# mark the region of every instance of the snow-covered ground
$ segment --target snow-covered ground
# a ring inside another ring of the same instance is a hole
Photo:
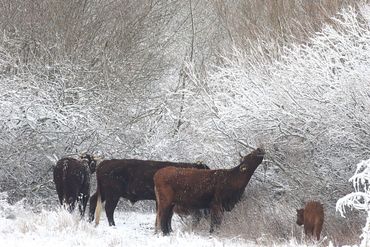
[[[72,215],[62,209],[52,210],[42,210],[36,213],[29,209],[21,202],[15,205],[9,205],[4,198],[0,198],[0,246],[12,247],[21,246],[33,247],[46,246],[58,247],[61,246],[87,246],[92,247],[97,246],[101,247],[126,246],[193,246],[259,246],[252,242],[235,236],[231,236],[227,238],[223,238],[211,235],[206,231],[198,233],[185,230],[178,217],[174,217],[173,224],[174,232],[169,236],[163,236],[160,234],[154,234],[154,229],[155,213],[149,213],[128,212],[116,211],[115,213],[116,227],[109,227],[105,215],[102,215],[100,224],[96,227],[84,220],[80,220],[76,214]],[[286,246],[298,246],[298,244],[294,241],[287,242]],[[270,246],[277,246],[272,243]]]

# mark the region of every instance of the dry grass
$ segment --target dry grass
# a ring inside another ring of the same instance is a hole
[[[305,42],[308,36],[314,32],[319,31],[324,23],[332,23],[331,18],[343,8],[349,6],[356,8],[362,3],[367,1],[347,0],[328,0],[312,1],[290,0],[279,0],[263,1],[259,0],[239,1],[230,2],[222,0],[218,0],[215,4],[215,8],[222,23],[228,33],[230,38],[236,43],[247,48],[250,46],[250,40],[258,40],[262,42],[272,42],[279,45],[282,45],[293,42]]]
[[[272,201],[267,192],[265,194],[266,188],[248,188],[246,195],[236,206],[231,212],[225,212],[223,221],[221,226],[216,233],[219,237],[228,237],[232,236],[254,241],[257,244],[263,246],[270,246],[272,242],[277,245],[296,246],[302,244],[319,244],[316,242],[311,242],[304,237],[303,227],[296,225],[296,209],[303,205],[289,201],[289,197],[284,197],[277,201]],[[345,219],[335,212],[335,205],[332,207],[325,205],[325,220],[321,236],[320,244],[328,246],[330,242],[336,246],[349,245],[359,242],[359,237],[361,233],[361,229],[364,222],[361,222],[362,216],[354,212]],[[209,218],[201,220],[200,224],[193,228],[191,218],[186,218],[183,223],[184,230],[203,233],[207,233],[209,229]],[[266,205],[261,203],[269,200],[272,204]],[[295,203],[298,206],[294,207]]]

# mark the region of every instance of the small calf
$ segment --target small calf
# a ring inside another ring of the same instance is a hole
[[[305,204],[305,207],[301,209],[297,209],[297,220],[296,222],[299,226],[304,225],[304,230],[306,235],[311,237],[311,236],[315,237],[316,235],[316,239],[319,240],[324,220],[324,211],[323,206],[324,205],[319,202],[315,201],[310,201]]]

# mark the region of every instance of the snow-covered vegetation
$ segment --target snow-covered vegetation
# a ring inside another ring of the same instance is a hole
[[[24,227],[16,228],[14,222],[25,221],[25,227],[51,229],[52,233],[42,230],[35,230],[19,238],[35,239],[38,234],[51,236],[58,232],[47,220],[55,221],[72,219],[62,211],[55,212],[57,198],[52,180],[52,166],[58,158],[86,151],[103,155],[107,158],[135,158],[193,162],[201,160],[212,168],[229,168],[238,163],[239,152],[245,153],[258,146],[263,146],[267,153],[265,161],[253,176],[242,200],[232,212],[226,214],[218,237],[211,240],[216,246],[236,237],[264,244],[302,238],[302,229],[295,225],[295,209],[302,207],[305,201],[315,199],[324,203],[326,217],[322,235],[327,237],[323,244],[356,244],[362,228],[364,214],[354,212],[345,219],[336,214],[336,201],[352,191],[346,181],[355,171],[354,164],[370,156],[370,45],[369,8],[364,1],[288,1],[272,1],[265,6],[259,1],[108,1],[16,1],[4,0],[0,12],[0,146],[0,190],[8,193],[7,201],[13,203],[23,199],[28,208],[16,206],[14,219],[4,213],[10,205],[2,202],[2,220],[11,230],[1,229],[7,240],[13,233],[20,234]],[[103,243],[117,240],[119,245],[127,240],[117,236],[125,233],[125,228],[118,234],[110,229],[95,229],[85,222],[71,222],[61,232],[77,228],[83,239],[93,231]],[[140,203],[144,215],[126,213],[129,217],[141,217],[136,223],[151,221],[153,203]],[[209,237],[202,238],[184,226],[184,233],[176,232],[176,236],[198,240],[203,244]],[[177,242],[176,238],[159,238],[146,231],[142,237],[151,241]],[[120,209],[133,209],[124,202]],[[80,245],[88,244],[72,238]],[[28,221],[26,213],[34,220]]]
[[[370,245],[370,189],[369,185],[370,181],[370,160],[365,160],[357,164],[357,168],[355,174],[348,180],[353,183],[353,186],[355,191],[339,199],[336,206],[337,209],[344,218],[346,213],[346,209],[348,206],[351,210],[353,209],[362,210],[366,212],[367,216],[366,222],[364,222],[365,226],[363,227],[363,231],[361,237],[362,239],[360,247],[365,247]]]
[[[210,235],[207,230],[199,232],[181,231],[182,224],[176,216],[173,224],[176,229],[171,236],[163,236],[158,234],[154,234],[154,224],[155,214],[151,212],[117,212],[117,219],[119,222],[116,227],[109,227],[107,222],[104,218],[98,228],[82,219],[76,214],[69,214],[66,210],[59,208],[52,210],[41,209],[38,213],[33,213],[23,201],[19,202],[14,205],[9,205],[6,201],[6,194],[0,194],[0,246],[27,246],[31,247],[43,245],[52,246],[88,246],[92,247],[105,246],[111,247],[118,246],[205,246],[248,246],[253,247],[258,245],[252,242],[236,236],[228,237],[222,237],[215,235]],[[292,240],[283,244],[274,246],[298,247],[301,246],[298,242]]]
[[[189,114],[193,114],[196,104],[199,112],[193,123],[194,131],[207,132],[207,136],[213,136],[213,141],[224,149],[234,148],[236,143],[241,143],[247,146],[257,146],[262,144],[269,151],[267,171],[256,175],[257,182],[261,182],[252,194],[257,201],[274,201],[267,207],[261,207],[263,217],[271,217],[275,214],[291,215],[303,200],[316,199],[324,202],[326,213],[326,234],[330,235],[343,230],[345,223],[335,215],[335,204],[338,198],[349,191],[345,178],[353,171],[353,162],[359,161],[369,154],[369,129],[370,85],[369,77],[370,73],[370,35],[368,22],[359,21],[354,10],[346,10],[333,20],[334,24],[326,27],[310,39],[309,44],[285,47],[278,59],[271,59],[267,56],[262,56],[262,62],[239,50],[235,51],[231,56],[223,57],[221,63],[210,67],[206,74],[202,76],[192,72],[194,88],[189,97]],[[211,153],[215,149],[210,142],[208,148],[205,144],[203,153]],[[293,217],[286,218],[285,226],[289,225]],[[267,195],[260,191],[269,191]],[[355,229],[355,224],[349,228]]]

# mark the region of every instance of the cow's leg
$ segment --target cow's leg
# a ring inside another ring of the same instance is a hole
[[[313,232],[313,228],[310,224],[306,223],[305,225],[304,223],[304,231],[306,236],[312,236]]]
[[[79,205],[79,209],[81,217],[84,217],[85,212],[87,204],[87,203],[89,200],[89,194],[81,194],[81,203]]]
[[[161,227],[160,226],[161,212],[159,208],[156,209],[156,213],[155,228],[155,234],[159,232],[157,231],[159,231]]]
[[[202,213],[201,210],[196,210],[192,211],[192,227],[196,227],[199,223],[202,217]]]
[[[156,207],[156,212],[155,229],[155,235],[161,228],[161,224],[162,214],[161,203],[162,197],[158,192],[157,188],[155,185],[154,189],[156,197],[155,203]]]
[[[157,230],[160,227],[164,235],[168,235],[171,230],[171,221],[173,213],[173,209],[174,205],[172,202],[173,192],[170,188],[159,188],[155,187],[155,190],[157,202],[157,208],[156,227]]]
[[[71,214],[74,211],[76,202],[76,200],[78,204],[79,202],[79,197],[78,199],[79,195],[80,197],[78,189],[74,188],[73,187],[72,191],[70,187],[69,194],[65,196],[67,197],[68,210]]]
[[[64,194],[63,190],[63,186],[58,186],[57,184],[56,188],[58,196],[59,201],[61,206],[63,206],[63,194]]]
[[[154,229],[155,227],[155,234],[157,233],[160,228],[159,223],[160,222],[158,218],[158,203],[156,199],[155,203],[156,209],[156,214],[155,225]]]
[[[114,211],[118,203],[119,199],[119,197],[118,196],[110,195],[111,196],[106,196],[105,209],[108,220],[109,226],[115,226],[114,217],[113,218]]]
[[[161,224],[163,212],[162,207],[161,198],[157,196],[156,205],[156,212],[155,229],[155,233],[157,233],[160,229],[161,231],[161,225],[163,224]],[[157,195],[157,191],[155,189],[156,195]]]
[[[82,215],[83,207],[83,199],[84,201],[83,196],[85,196],[81,193],[79,193],[77,198],[77,202],[78,208],[80,215]]]
[[[217,203],[213,203],[211,206],[211,218],[210,233],[214,232],[214,228],[219,226],[221,224],[222,220],[222,210],[221,205]]]
[[[94,219],[95,210],[97,202],[97,194],[95,193],[90,197],[89,208],[89,222],[92,222]]]
[[[309,238],[308,236],[309,236],[308,226],[304,224],[304,234],[303,239],[305,243],[306,243]]]
[[[317,225],[314,226],[313,234],[316,238],[318,242],[320,239],[320,237],[321,227]]]
[[[161,207],[160,210],[159,216],[160,220],[160,223],[161,229],[164,235],[168,235],[170,233],[171,229],[171,221],[173,213],[173,205],[169,204],[164,204],[166,205],[161,205],[165,207]]]
[[[87,179],[85,179],[84,183],[82,186],[80,193],[80,200],[79,209],[81,217],[82,218],[84,217],[86,209],[87,204],[89,200],[90,194],[90,181]]]
[[[171,224],[174,211],[173,213],[174,204],[173,206],[172,204],[168,210],[167,222],[167,226],[168,232],[172,232],[172,228]]]
[[[70,213],[72,213],[74,209],[75,205],[75,196],[72,192],[72,194],[66,194],[65,197],[65,202],[67,207],[67,211]]]
[[[314,227],[311,222],[305,222],[304,226],[305,238],[306,241],[309,241],[313,239],[313,237],[315,237]]]
[[[68,211],[71,213],[74,211],[75,205],[76,200],[74,198],[70,197],[68,200]]]

